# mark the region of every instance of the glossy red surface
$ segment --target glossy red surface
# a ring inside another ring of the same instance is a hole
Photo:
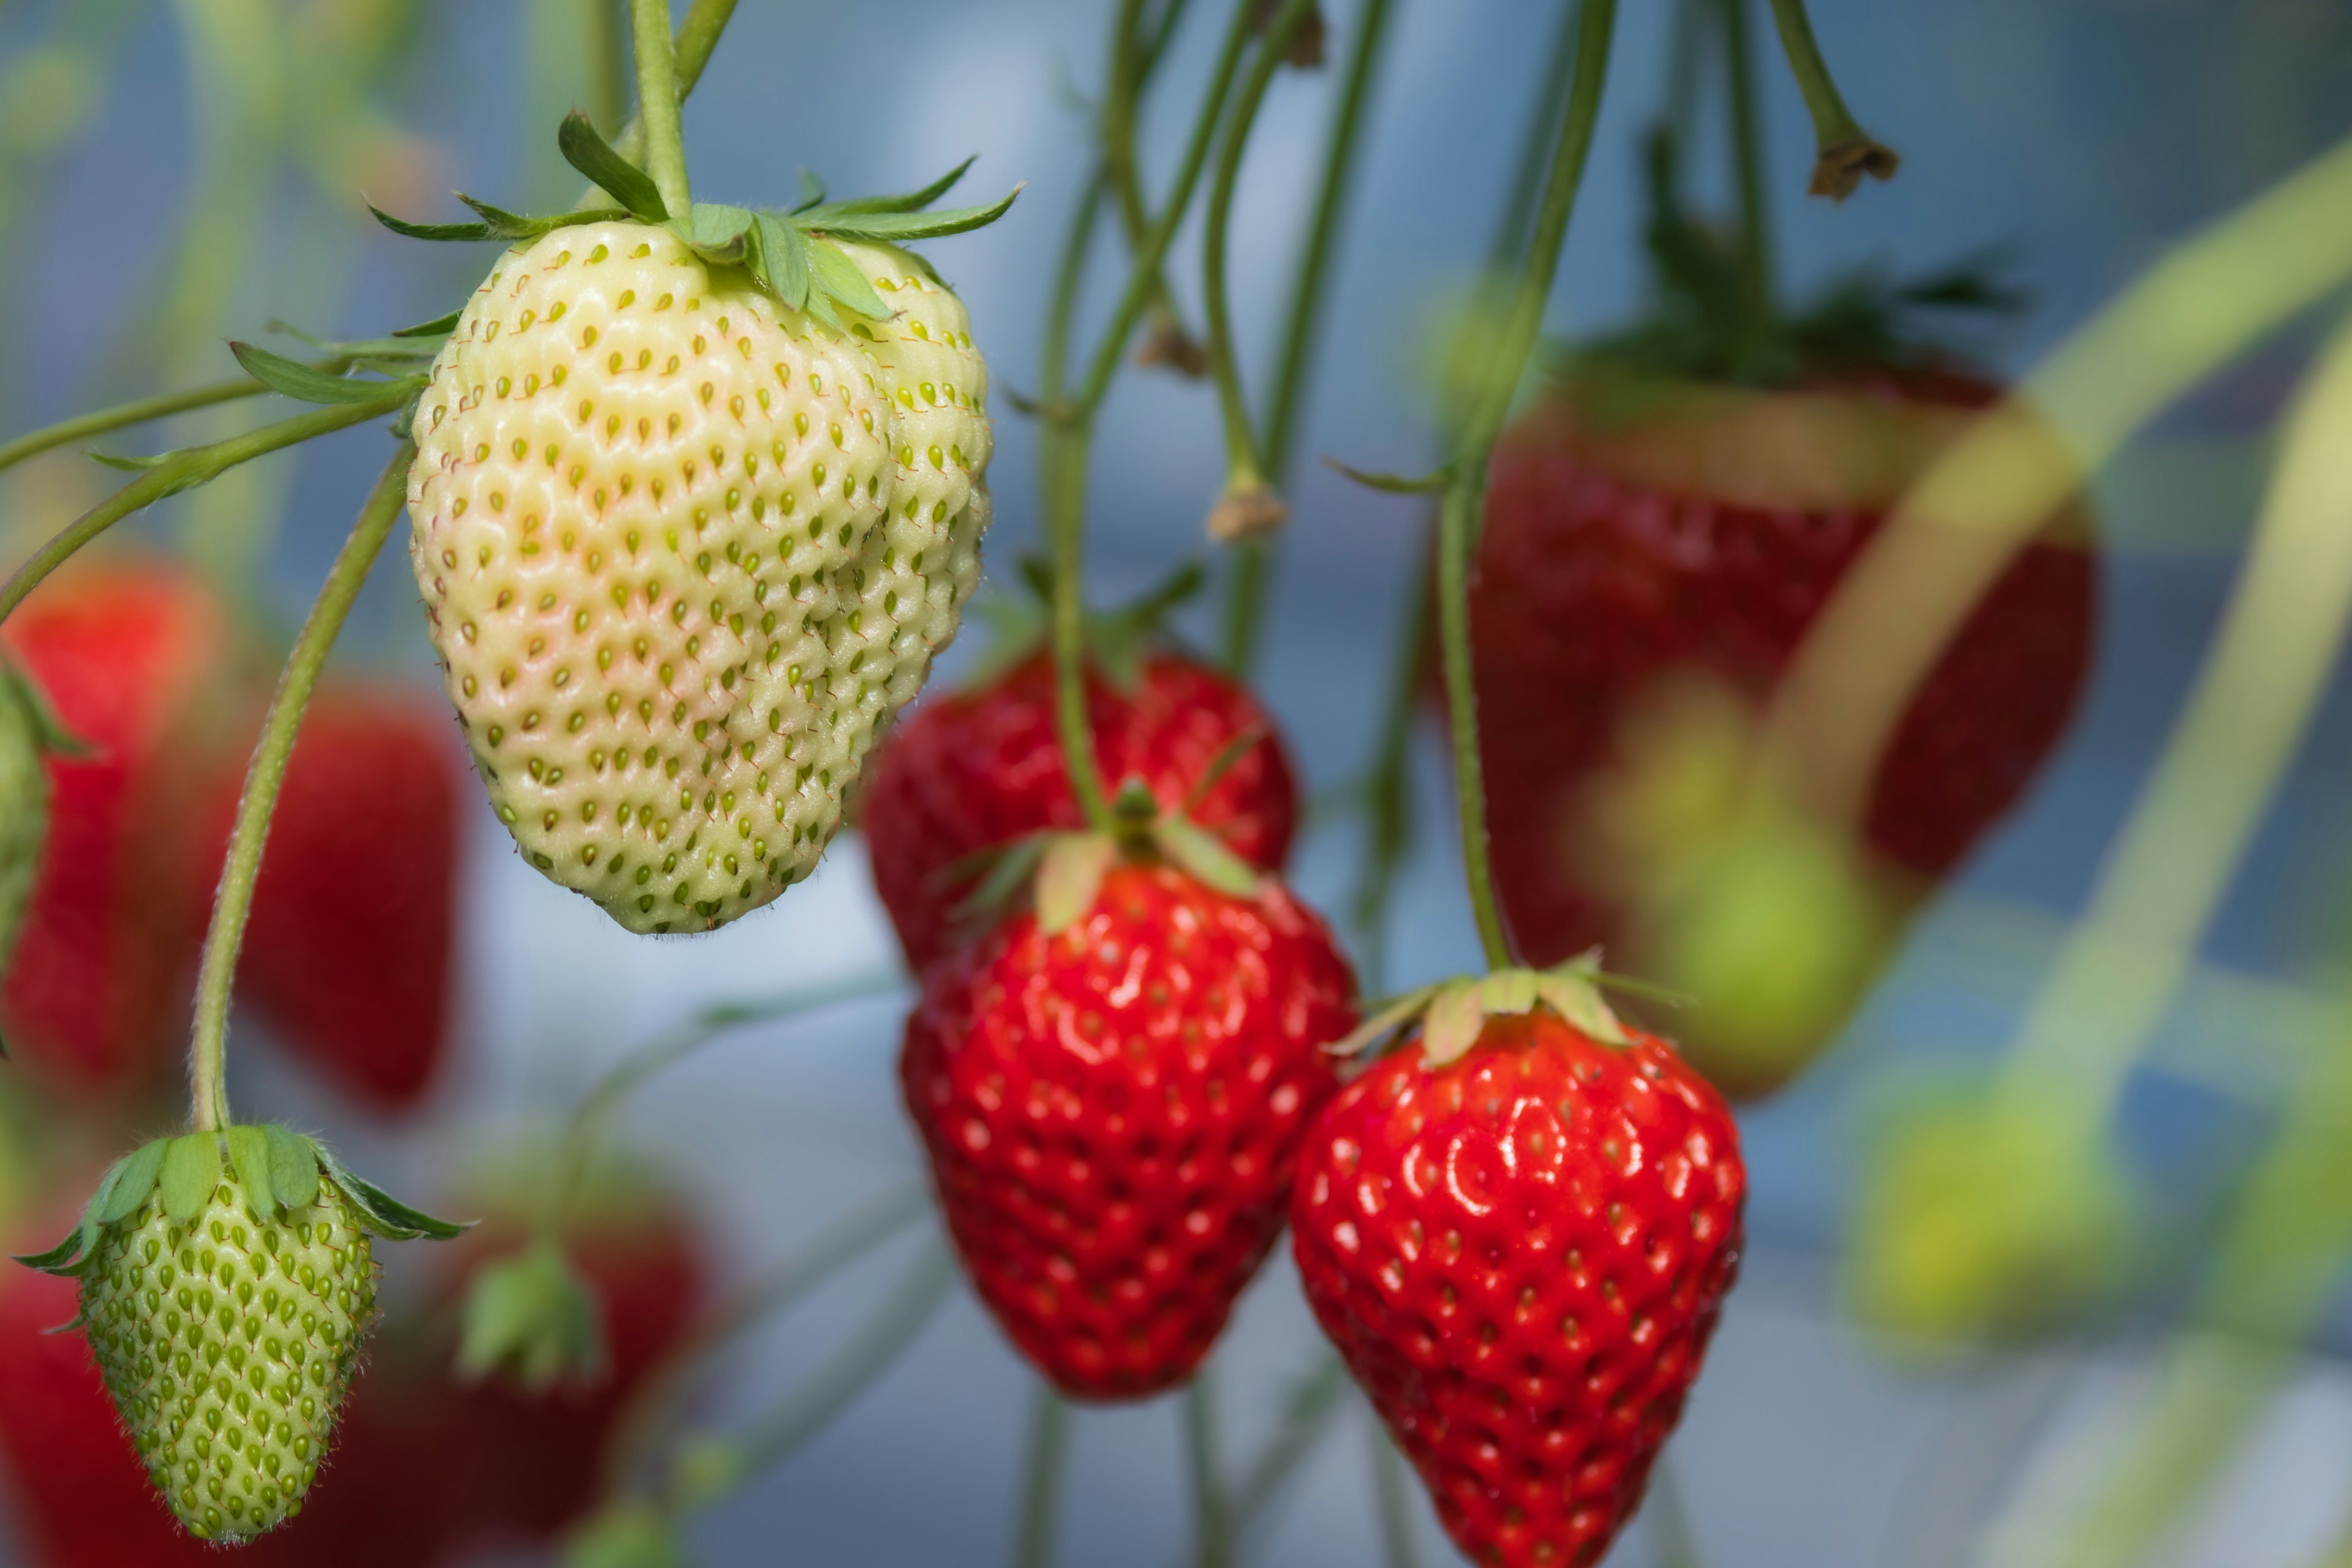
[[[876,884],[914,968],[923,968],[949,944],[953,907],[970,885],[951,882],[950,871],[974,853],[1042,829],[1082,826],[1055,726],[1052,664],[1040,654],[982,691],[946,693],[923,704],[898,731],[885,749],[863,808]],[[1171,654],[1150,658],[1138,689],[1124,693],[1098,677],[1088,679],[1089,711],[1101,772],[1113,789],[1128,777],[1140,777],[1166,806],[1184,803],[1198,780],[1241,734],[1260,733],[1194,807],[1193,817],[1256,867],[1279,870],[1287,852],[1297,813],[1297,786],[1272,721],[1248,692],[1211,669]]]
[[[1429,1488],[1448,1532],[1472,1561],[1501,1568],[1577,1568],[1596,1562],[1637,1507],[1653,1458],[1678,1419],[1739,1259],[1746,1179],[1736,1127],[1721,1098],[1661,1041],[1643,1036],[1630,1050],[1599,1046],[1548,1012],[1491,1019],[1469,1056],[1433,1069],[1412,1039],[1349,1085],[1317,1121],[1300,1160],[1292,1218],[1294,1249],[1313,1311]]]
[[[1323,1046],[1352,1027],[1352,975],[1320,921],[1277,886],[1247,902],[1217,893],[1168,867],[1115,867],[1090,914],[1050,939],[1025,912],[934,967],[908,1027],[900,1073],[908,1104],[927,1147],[943,1212],[978,1293],[1021,1352],[1068,1396],[1101,1400],[1144,1397],[1183,1382],[1207,1352],[1284,1224],[1293,1164],[1308,1121],[1338,1085]]]

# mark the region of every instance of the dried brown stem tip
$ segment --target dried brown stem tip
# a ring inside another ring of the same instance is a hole
[[[1866,136],[1821,149],[1808,186],[1811,195],[1842,202],[1856,189],[1865,175],[1884,182],[1892,179],[1900,166],[1900,157],[1895,151]]]
[[[1283,55],[1284,63],[1295,69],[1315,69],[1326,64],[1327,26],[1319,5],[1310,9],[1289,36]],[[1261,36],[1270,27],[1283,0],[1253,0],[1252,30]]]
[[[1272,490],[1261,488],[1223,494],[1208,513],[1206,527],[1210,538],[1216,542],[1228,544],[1266,537],[1286,524],[1291,512],[1287,505]]]
[[[1150,324],[1135,352],[1134,363],[1140,368],[1166,367],[1193,380],[1206,375],[1209,363],[1205,349],[1170,316],[1157,315]]]

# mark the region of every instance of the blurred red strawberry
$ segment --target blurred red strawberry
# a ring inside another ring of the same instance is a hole
[[[21,1063],[49,1081],[78,1092],[120,1091],[142,1083],[175,1057],[208,886],[188,852],[187,825],[224,737],[233,734],[223,613],[197,577],[172,563],[116,562],[72,568],[42,586],[0,627],[0,640],[47,695],[60,721],[89,749],[84,756],[51,756],[51,820],[29,909],[0,989],[0,1033]]]
[[[924,968],[949,945],[954,910],[971,887],[954,876],[975,854],[1043,829],[1083,826],[1065,767],[1055,719],[1054,668],[1050,657],[1039,653],[976,689],[944,694],[924,704],[901,724],[884,751],[862,811],[877,889],[913,967]],[[1185,803],[1212,767],[1223,769],[1187,813],[1259,869],[1279,870],[1286,855],[1298,807],[1293,774],[1271,719],[1248,690],[1216,671],[1176,654],[1143,657],[1124,681],[1089,670],[1087,701],[1101,773],[1113,787],[1138,777],[1166,805]]]
[[[329,682],[307,710],[272,823],[240,961],[240,997],[256,1008],[289,1049],[360,1104],[381,1112],[407,1109],[426,1094],[446,1051],[460,847],[460,784],[445,704],[396,688]],[[239,767],[217,780],[207,810],[213,866],[218,866],[244,778]]]

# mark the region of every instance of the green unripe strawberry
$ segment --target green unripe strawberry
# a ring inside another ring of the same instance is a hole
[[[782,302],[740,267],[711,263],[665,226],[612,220],[561,228],[507,252],[458,320],[415,413],[412,557],[453,698],[496,807],[531,864],[639,931],[709,929],[765,903],[814,869],[876,738],[920,686],[977,575],[979,538],[987,522],[985,381],[961,303],[911,257],[887,245],[837,245],[894,313],[842,325]]]
[[[73,1237],[26,1264],[80,1279],[80,1326],[139,1456],[167,1505],[193,1536],[239,1542],[268,1531],[299,1510],[325,1452],[376,1303],[371,1236],[449,1237],[459,1228],[416,1213],[346,1172],[314,1142],[278,1126],[241,1126],[155,1141],[122,1159],[105,1174]]]

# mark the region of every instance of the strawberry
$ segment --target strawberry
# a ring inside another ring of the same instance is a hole
[[[48,828],[29,906],[0,991],[0,1034],[18,1059],[60,1087],[87,1093],[137,1086],[171,1059],[209,889],[186,845],[185,821],[199,781],[215,771],[218,706],[226,682],[226,636],[221,608],[194,575],[176,566],[153,563],[83,566],[44,584],[0,629],[0,644],[48,698],[58,721],[82,743],[79,754],[54,752],[47,760],[51,795]]]
[[[926,968],[949,944],[954,909],[967,889],[957,879],[977,854],[1035,832],[1080,826],[1055,727],[1053,663],[1037,653],[977,690],[947,694],[923,704],[894,734],[877,765],[863,816],[876,885],[913,968]],[[1253,867],[1276,872],[1286,857],[1298,806],[1290,764],[1270,718],[1246,689],[1197,661],[1169,652],[1145,658],[1133,679],[1123,683],[1090,670],[1086,687],[1100,770],[1110,780],[1139,779],[1160,800],[1189,801],[1191,816]],[[1223,770],[1201,789],[1212,768]]]
[[[436,706],[398,689],[329,684],[307,709],[272,824],[240,961],[241,994],[291,1050],[362,1103],[386,1111],[412,1106],[429,1089],[447,1043],[460,844],[460,806],[446,720]],[[213,844],[225,846],[243,780],[241,772],[219,780],[212,805]]]
[[[961,303],[914,258],[888,245],[815,241],[879,305],[855,325],[784,302],[740,266],[716,266],[666,226],[613,220],[560,228],[502,257],[456,325],[416,412],[412,557],[447,683],[494,805],[530,863],[638,931],[710,929],[767,901],[814,869],[876,738],[920,686],[977,578],[979,540],[988,520],[986,379]]]
[[[1574,967],[1544,974],[1514,970],[1425,992],[1369,1023],[1359,1040],[1395,1028],[1415,1006],[1429,1014],[1415,1036],[1349,1084],[1315,1121],[1300,1160],[1292,1214],[1294,1249],[1309,1307],[1432,1493],[1448,1533],[1470,1560],[1499,1568],[1574,1568],[1597,1562],[1638,1505],[1653,1459],[1675,1424],[1738,1267],[1745,1181],[1737,1130],[1722,1099],[1663,1041],[1622,1026]]]
[[[933,966],[908,1026],[899,1070],[908,1106],[923,1139],[947,1224],[979,1295],[1020,1351],[1065,1394],[1093,1400],[1139,1399],[1185,1381],[1206,1354],[1278,1233],[1298,1139],[1337,1080],[1321,1047],[1350,1027],[1352,975],[1318,918],[1270,880],[1236,895],[1171,863],[1118,863],[1108,840],[1077,838],[1050,852],[1039,875],[1039,910],[1021,912]],[[1193,827],[1187,858],[1215,840]]]
[[[102,1178],[75,1232],[55,1248],[22,1262],[81,1280],[79,1322],[137,1454],[173,1515],[197,1539],[241,1541],[268,1531],[299,1510],[322,1460],[374,1309],[375,1271],[370,1236],[452,1237],[459,1228],[416,1213],[346,1172],[316,1142],[276,1126],[239,1126],[155,1141],[118,1161]]]

